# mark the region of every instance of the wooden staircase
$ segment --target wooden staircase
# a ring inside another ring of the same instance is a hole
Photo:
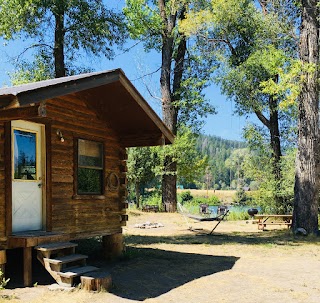
[[[94,271],[98,270],[98,268],[91,266],[86,265],[86,260],[88,256],[74,253],[77,246],[77,244],[69,242],[58,242],[56,243],[42,244],[35,247],[37,251],[37,258],[43,265],[50,274],[57,282],[61,286],[70,287],[76,284],[77,278],[80,282],[80,276],[84,274],[89,274]]]

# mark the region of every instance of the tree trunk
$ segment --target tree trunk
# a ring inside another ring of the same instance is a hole
[[[275,180],[275,187],[274,192],[276,193],[275,198],[276,207],[279,214],[283,214],[287,213],[287,203],[283,197],[284,196],[277,194],[279,193],[278,189],[281,185],[283,178],[281,168],[281,155],[282,157],[281,149],[280,136],[279,125],[278,104],[277,100],[272,97],[269,98],[270,121],[270,125],[269,129],[270,135],[270,142],[272,154],[272,163],[273,169],[272,169]]]
[[[57,6],[59,6],[56,11],[54,15],[55,19],[55,33],[54,54],[55,76],[57,78],[66,76],[66,72],[64,58],[64,37],[65,33],[64,24],[64,12],[63,3]]]
[[[299,98],[298,137],[298,152],[296,160],[296,169],[294,195],[293,229],[294,231],[298,228],[304,228],[309,233],[318,233],[319,181],[319,163],[320,159],[319,152],[320,148],[319,143],[319,88],[318,84],[319,70],[319,23],[317,19],[318,15],[317,0],[301,0],[302,20],[300,35],[300,59],[305,63],[311,63],[316,67],[316,71],[310,71],[305,73],[305,80],[302,86]]]
[[[136,203],[136,207],[139,208],[140,206],[140,185],[138,181],[135,181],[135,189]]]
[[[163,175],[162,180],[162,201],[164,209],[167,212],[175,212],[177,208],[177,194],[176,183],[177,177],[176,179],[176,174],[172,174],[168,173]],[[165,160],[165,165],[168,171],[176,172],[177,167],[176,166],[176,162],[172,162],[172,159],[168,156]]]
[[[173,104],[173,99],[171,89],[171,64],[173,57],[173,48],[174,44],[173,31],[176,21],[176,15],[167,15],[165,7],[165,0],[159,0],[158,3],[161,17],[165,28],[164,29],[162,35],[162,57],[160,81],[160,85],[162,100],[162,116],[164,124],[175,134],[177,130],[177,117],[176,110]],[[171,157],[167,156],[165,159],[165,170],[162,179],[162,203],[165,211],[170,212],[176,211],[177,200],[176,187],[176,163],[173,162]]]
[[[280,163],[282,154],[281,151],[280,136],[279,125],[278,108],[278,104],[276,100],[272,97],[271,96],[269,101],[270,119],[270,125],[269,129],[270,135],[270,143],[272,152],[273,164],[273,172],[276,179],[281,180],[282,177]]]
[[[163,121],[168,128],[176,135],[176,130],[177,122],[176,115],[173,103],[170,84],[171,84],[170,77],[173,43],[173,39],[165,37],[163,42],[162,55],[162,64],[160,81],[162,100],[162,113]],[[170,156],[166,156],[165,161],[165,170],[162,179],[162,203],[165,211],[170,212],[176,211],[177,200],[176,187],[176,165]]]

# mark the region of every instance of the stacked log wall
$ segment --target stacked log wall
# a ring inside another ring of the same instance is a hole
[[[99,120],[96,114],[88,108],[86,104],[75,96],[68,96],[61,99],[55,99],[48,101],[46,105],[47,111],[47,116],[51,122],[51,193],[51,223],[52,231],[56,231],[70,234],[72,238],[84,238],[97,235],[107,235],[121,232],[121,218],[124,213],[126,189],[123,181],[118,190],[111,192],[107,185],[107,178],[111,173],[115,173],[122,181],[125,174],[124,162],[125,156],[125,150],[120,146],[118,138],[114,131],[107,126],[106,122]],[[75,150],[75,143],[78,138],[102,142],[104,146],[104,185],[103,195],[86,197],[76,194],[76,190],[74,187],[74,179],[76,161]],[[64,140],[62,143],[57,134],[58,129],[62,133]]]
[[[6,237],[5,236],[6,227],[5,224],[6,223],[5,216],[5,164],[4,155],[5,157],[4,150],[4,140],[5,136],[4,131],[4,123],[0,123],[0,219],[0,238]]]

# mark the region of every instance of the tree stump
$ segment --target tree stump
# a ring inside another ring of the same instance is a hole
[[[81,276],[81,288],[88,291],[109,291],[112,285],[112,281],[111,274],[107,272],[93,272],[89,274],[84,276]]]
[[[122,256],[124,251],[124,248],[123,237],[122,233],[117,233],[119,234],[115,234],[102,237],[103,253],[105,258],[109,260],[114,259],[115,259]]]

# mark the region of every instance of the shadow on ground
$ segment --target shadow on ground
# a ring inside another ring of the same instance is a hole
[[[24,287],[23,280],[23,251],[21,248],[7,250],[6,278],[11,278],[6,288],[11,289],[17,288]],[[36,256],[36,252],[37,251],[33,250],[32,266],[33,278],[33,285],[49,285],[55,282],[54,280],[46,270],[42,264],[37,260]]]
[[[320,238],[311,236],[309,237],[296,237],[289,231],[270,231],[258,233],[216,233],[209,235],[199,232],[190,232],[184,235],[174,236],[159,236],[137,235],[129,235],[125,236],[125,242],[129,245],[145,245],[162,243],[169,244],[188,244],[186,245],[195,244],[203,244],[214,245],[233,244],[262,245],[281,245],[296,246],[308,243],[320,243]]]
[[[216,256],[176,252],[156,249],[144,248],[135,248],[129,247],[127,253],[128,259],[115,265],[111,271],[113,279],[114,287],[112,293],[118,296],[129,299],[142,301],[148,298],[154,298],[182,285],[196,279],[223,271],[230,270],[239,258],[231,256]]]

